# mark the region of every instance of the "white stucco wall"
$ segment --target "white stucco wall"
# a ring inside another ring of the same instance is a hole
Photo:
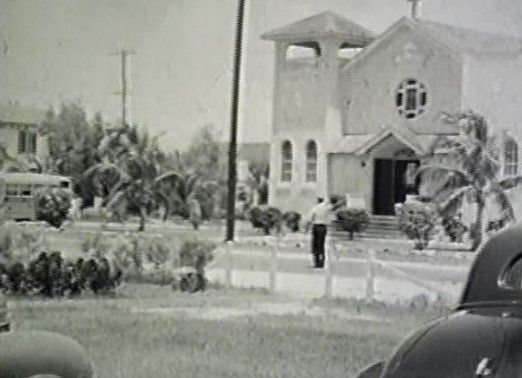
[[[0,142],[6,149],[8,154],[13,157],[18,155],[18,130],[13,127],[7,126],[5,127],[0,127]]]
[[[316,202],[317,196],[327,196],[327,184],[325,139],[328,127],[332,127],[329,123],[329,109],[336,106],[337,92],[338,64],[337,49],[335,45],[342,42],[329,40],[321,41],[321,57],[300,59],[286,59],[285,54],[287,44],[282,42],[276,43],[276,49],[273,109],[273,121],[270,160],[271,172],[269,190],[269,203],[285,211],[291,210],[307,213]],[[293,157],[292,182],[281,182],[281,146],[284,140],[291,141]],[[315,140],[318,149],[317,174],[317,182],[306,182],[306,146],[309,140]]]
[[[15,126],[4,126],[0,128],[0,142],[6,149],[8,154],[12,157],[18,156],[18,145],[19,127]],[[39,159],[44,160],[48,157],[49,153],[48,142],[48,136],[37,135],[37,155]]]
[[[376,133],[383,125],[409,128],[418,134],[435,134],[452,132],[451,128],[441,122],[441,112],[454,112],[460,108],[461,96],[461,80],[462,64],[459,57],[445,47],[404,24],[398,26],[381,40],[377,41],[345,68],[340,76],[340,93],[343,105],[349,100],[351,105],[343,107],[343,133],[348,134]],[[395,95],[401,82],[411,78],[423,83],[427,89],[428,99],[425,112],[414,119],[407,119],[398,113],[395,102]]]

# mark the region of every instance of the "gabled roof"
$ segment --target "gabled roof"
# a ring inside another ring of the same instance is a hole
[[[357,24],[330,11],[326,11],[283,27],[275,29],[263,34],[261,38],[274,41],[289,41],[293,40],[300,41],[311,39],[313,40],[326,37],[337,37],[345,39],[352,47],[363,47],[375,39],[376,35],[372,32]]]
[[[453,53],[460,55],[467,53],[478,55],[486,53],[494,53],[509,52],[511,53],[522,52],[522,39],[499,34],[478,31],[449,25],[422,19],[414,20],[408,17],[403,16],[351,60],[346,66],[348,68],[359,63],[361,61],[389,39],[393,37],[394,33],[402,27],[409,27],[410,29],[418,31],[427,38],[436,43],[446,48]]]
[[[405,145],[413,150],[417,155],[421,156],[427,154],[426,146],[424,146],[418,138],[416,134],[406,129],[400,129],[393,127],[386,127],[388,128],[383,128],[380,132],[374,135],[367,141],[361,145],[354,151],[356,155],[363,155],[373,148],[386,139],[390,137],[394,137],[396,138]]]
[[[407,129],[400,129],[396,127],[385,127],[375,134],[348,135],[331,141],[329,149],[329,153],[343,153],[354,154],[360,156],[365,154],[389,137],[395,137],[405,145],[413,150],[418,156],[423,156],[429,153],[434,142],[439,136],[433,134],[421,135],[416,134]]]
[[[415,22],[418,29],[443,43],[454,50],[458,51],[474,53],[495,52],[518,52],[522,51],[522,39],[499,34],[479,31],[458,27],[422,19]]]

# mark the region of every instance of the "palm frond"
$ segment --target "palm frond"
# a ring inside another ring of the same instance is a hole
[[[194,174],[195,175],[189,175],[186,179],[185,184],[187,198],[193,192],[198,182],[199,178],[198,176]]]
[[[155,184],[159,184],[165,182],[177,182],[182,179],[182,177],[180,173],[176,171],[169,171],[162,174],[155,178],[154,182]]]
[[[115,173],[122,176],[124,175],[124,172],[122,168],[121,168],[117,165],[113,163],[106,162],[102,162],[94,165],[89,168],[83,173],[83,177],[87,178],[88,177],[92,177],[98,175],[105,174],[110,172]]]
[[[517,176],[512,176],[501,179],[498,183],[501,188],[505,190],[508,190],[513,188],[522,184],[522,175],[515,175]]]
[[[464,197],[469,193],[473,191],[473,187],[470,185],[468,185],[455,189],[451,195],[440,204],[440,209],[442,213],[448,213],[461,204]]]
[[[497,187],[498,188],[492,188],[488,194],[493,197],[496,203],[500,209],[502,214],[502,218],[506,220],[511,221],[515,220],[514,210],[508,197],[506,193],[502,189]]]
[[[473,177],[467,172],[463,169],[458,167],[450,167],[446,165],[438,163],[429,163],[418,168],[415,175],[417,176],[421,175],[430,171],[436,172],[450,176],[453,175],[462,178],[465,182],[469,183],[473,182]]]
[[[111,209],[118,205],[123,201],[125,200],[126,194],[125,190],[120,190],[116,192],[113,195],[107,199],[106,208]]]

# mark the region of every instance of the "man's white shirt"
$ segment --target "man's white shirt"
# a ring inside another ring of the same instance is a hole
[[[334,220],[334,216],[331,205],[325,201],[315,205],[311,210],[308,218],[312,224],[317,225],[329,225]]]

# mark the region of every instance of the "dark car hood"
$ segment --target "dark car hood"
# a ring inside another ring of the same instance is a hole
[[[492,377],[513,378],[522,377],[522,320],[517,317],[503,316],[500,312],[497,317],[490,314],[474,313],[461,311],[439,320],[414,333],[394,354],[384,369],[383,378],[440,378],[446,378],[475,377],[479,364],[485,365],[485,370],[490,370],[490,374],[482,376]]]

